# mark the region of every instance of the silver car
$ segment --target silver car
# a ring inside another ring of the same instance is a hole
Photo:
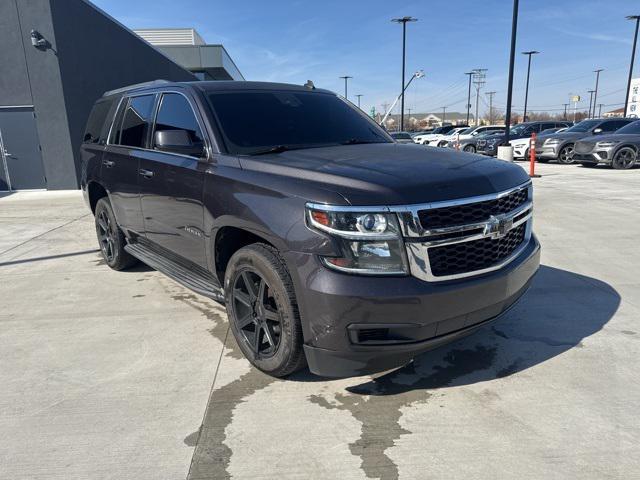
[[[573,161],[587,167],[594,167],[600,164],[610,165],[615,169],[627,169],[631,168],[638,163],[640,147],[640,121],[636,121],[618,130],[614,134],[583,138],[575,142]]]

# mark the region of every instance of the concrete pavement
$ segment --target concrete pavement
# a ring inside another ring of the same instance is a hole
[[[458,342],[423,355],[408,367],[374,376],[330,381],[302,372],[286,380],[275,380],[249,367],[227,329],[224,309],[143,266],[127,272],[111,272],[99,259],[92,223],[77,193],[20,193],[0,198],[0,386],[0,478],[239,478],[362,479],[485,478],[632,478],[640,468],[640,376],[635,366],[640,350],[640,257],[638,253],[640,170],[619,171],[552,165],[537,165],[542,177],[536,180],[535,229],[543,245],[543,267],[527,297],[501,320]]]

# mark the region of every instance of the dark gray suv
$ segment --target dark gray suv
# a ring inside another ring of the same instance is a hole
[[[198,293],[225,303],[232,332],[245,355],[258,368],[274,376],[285,376],[307,365],[313,373],[329,376],[359,375],[403,365],[417,354],[467,334],[499,316],[525,293],[539,265],[539,244],[532,232],[532,184],[521,167],[485,157],[398,143],[357,108],[328,91],[312,87],[258,82],[150,83],[107,93],[94,104],[81,149],[83,193],[93,214],[98,241],[107,265],[120,271],[140,260]]]

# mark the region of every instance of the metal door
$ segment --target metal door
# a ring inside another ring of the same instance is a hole
[[[0,155],[1,159],[0,172],[0,190],[42,189],[46,188],[46,182],[33,108],[29,107],[11,107],[9,108],[0,108]]]

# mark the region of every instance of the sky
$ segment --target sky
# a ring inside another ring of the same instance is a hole
[[[343,94],[345,85],[339,76],[350,75],[348,97],[355,102],[354,95],[361,94],[361,107],[368,111],[374,106],[378,112],[385,103],[390,104],[401,91],[402,27],[389,20],[409,14],[419,20],[407,25],[407,80],[414,71],[422,69],[426,75],[412,83],[405,96],[405,106],[414,112],[453,111],[465,111],[468,77],[463,73],[475,68],[487,68],[486,84],[481,91],[480,111],[487,110],[488,98],[484,92],[495,91],[494,105],[503,109],[506,103],[512,9],[511,0],[402,1],[396,0],[291,0],[240,0],[236,1],[202,0],[93,0],[97,6],[130,28],[194,27],[208,43],[223,44],[246,79],[302,84],[311,79],[316,86]],[[533,57],[528,106],[529,111],[561,112],[571,93],[583,97],[578,107],[588,109],[589,91],[595,87],[595,68],[602,68],[597,103],[605,104],[602,112],[623,106],[635,24],[624,17],[640,13],[640,2],[633,0],[520,0],[513,105],[518,112],[524,104],[527,58],[521,51],[537,50],[542,53]],[[640,77],[640,64],[636,76]]]

